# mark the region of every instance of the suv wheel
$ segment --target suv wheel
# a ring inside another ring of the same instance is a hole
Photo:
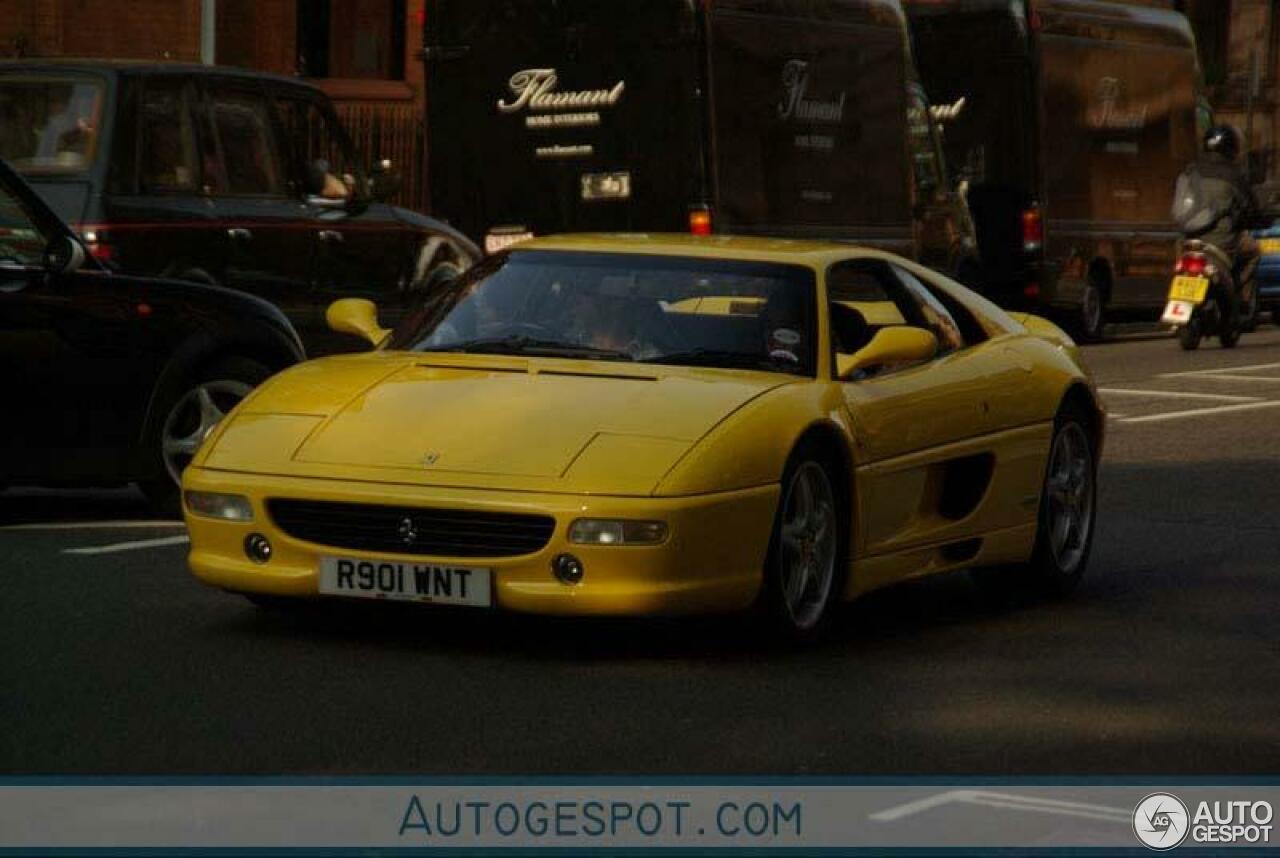
[[[271,375],[270,369],[254,360],[237,357],[225,359],[194,375],[158,411],[163,415],[148,442],[160,475],[140,483],[140,487],[159,513],[176,516],[181,513],[180,496],[181,473],[194,457],[200,445],[226,414],[257,386]]]

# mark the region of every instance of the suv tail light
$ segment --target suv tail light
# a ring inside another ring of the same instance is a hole
[[[79,234],[89,254],[95,259],[105,264],[114,262],[115,252],[113,247],[110,243],[106,230],[99,226],[91,226],[87,225],[80,228]]]
[[[1037,205],[1033,205],[1022,212],[1021,216],[1023,247],[1025,252],[1035,252],[1041,250],[1043,243],[1043,226],[1041,213]]]
[[[703,236],[711,235],[713,222],[711,209],[705,205],[690,208],[688,219],[689,230],[692,235]]]

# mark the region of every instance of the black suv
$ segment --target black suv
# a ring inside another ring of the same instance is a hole
[[[169,512],[177,512],[178,478],[213,425],[263,379],[303,358],[302,343],[281,311],[261,298],[220,287],[115,274],[90,257],[78,239],[22,180],[0,159],[0,377],[4,382],[4,416],[0,423],[0,489],[7,485],[109,485],[137,480],[156,505]]]
[[[413,295],[466,268],[481,255],[472,242],[444,223],[383,202],[399,185],[386,162],[363,168],[328,98],[317,89],[291,78],[206,66],[51,60],[0,62],[0,153],[83,238],[92,255],[111,270],[221,285],[259,295],[280,307],[295,325],[311,355],[365,347],[362,342],[327,331],[323,311],[337,297],[367,297],[386,310],[391,323],[412,304]]]

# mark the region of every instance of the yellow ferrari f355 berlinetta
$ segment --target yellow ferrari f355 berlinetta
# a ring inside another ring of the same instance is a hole
[[[302,363],[263,384],[209,435],[183,479],[191,568],[201,581],[263,601],[324,596],[388,599],[560,614],[642,614],[763,608],[789,632],[807,636],[822,626],[835,602],[902,579],[959,568],[984,569],[992,578],[1061,593],[1073,587],[1086,565],[1094,530],[1096,473],[1105,420],[1095,389],[1070,338],[1042,318],[1013,316],[934,272],[889,254],[838,244],[724,237],[572,236],[527,242],[486,260],[422,301],[392,330],[381,329],[372,303],[348,299],[330,307],[330,326],[372,340],[375,351]]]

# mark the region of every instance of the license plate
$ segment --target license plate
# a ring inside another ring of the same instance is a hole
[[[1184,301],[1174,300],[1168,302],[1163,315],[1161,319],[1162,323],[1171,324],[1185,324],[1190,321],[1191,317],[1196,305],[1190,302]]]
[[[1190,276],[1182,275],[1174,278],[1170,288],[1169,301],[1188,301],[1198,305],[1204,301],[1209,285],[1208,278],[1197,276]]]
[[[1259,240],[1259,248],[1261,253],[1266,254],[1280,254],[1280,238],[1268,238]]]
[[[326,557],[321,559],[319,592],[323,595],[483,607],[491,606],[491,569],[440,564],[387,561],[374,561],[350,558]]]
[[[519,232],[491,232],[486,235],[484,243],[485,252],[490,255],[516,244],[534,238],[534,233],[530,231],[523,231]]]

